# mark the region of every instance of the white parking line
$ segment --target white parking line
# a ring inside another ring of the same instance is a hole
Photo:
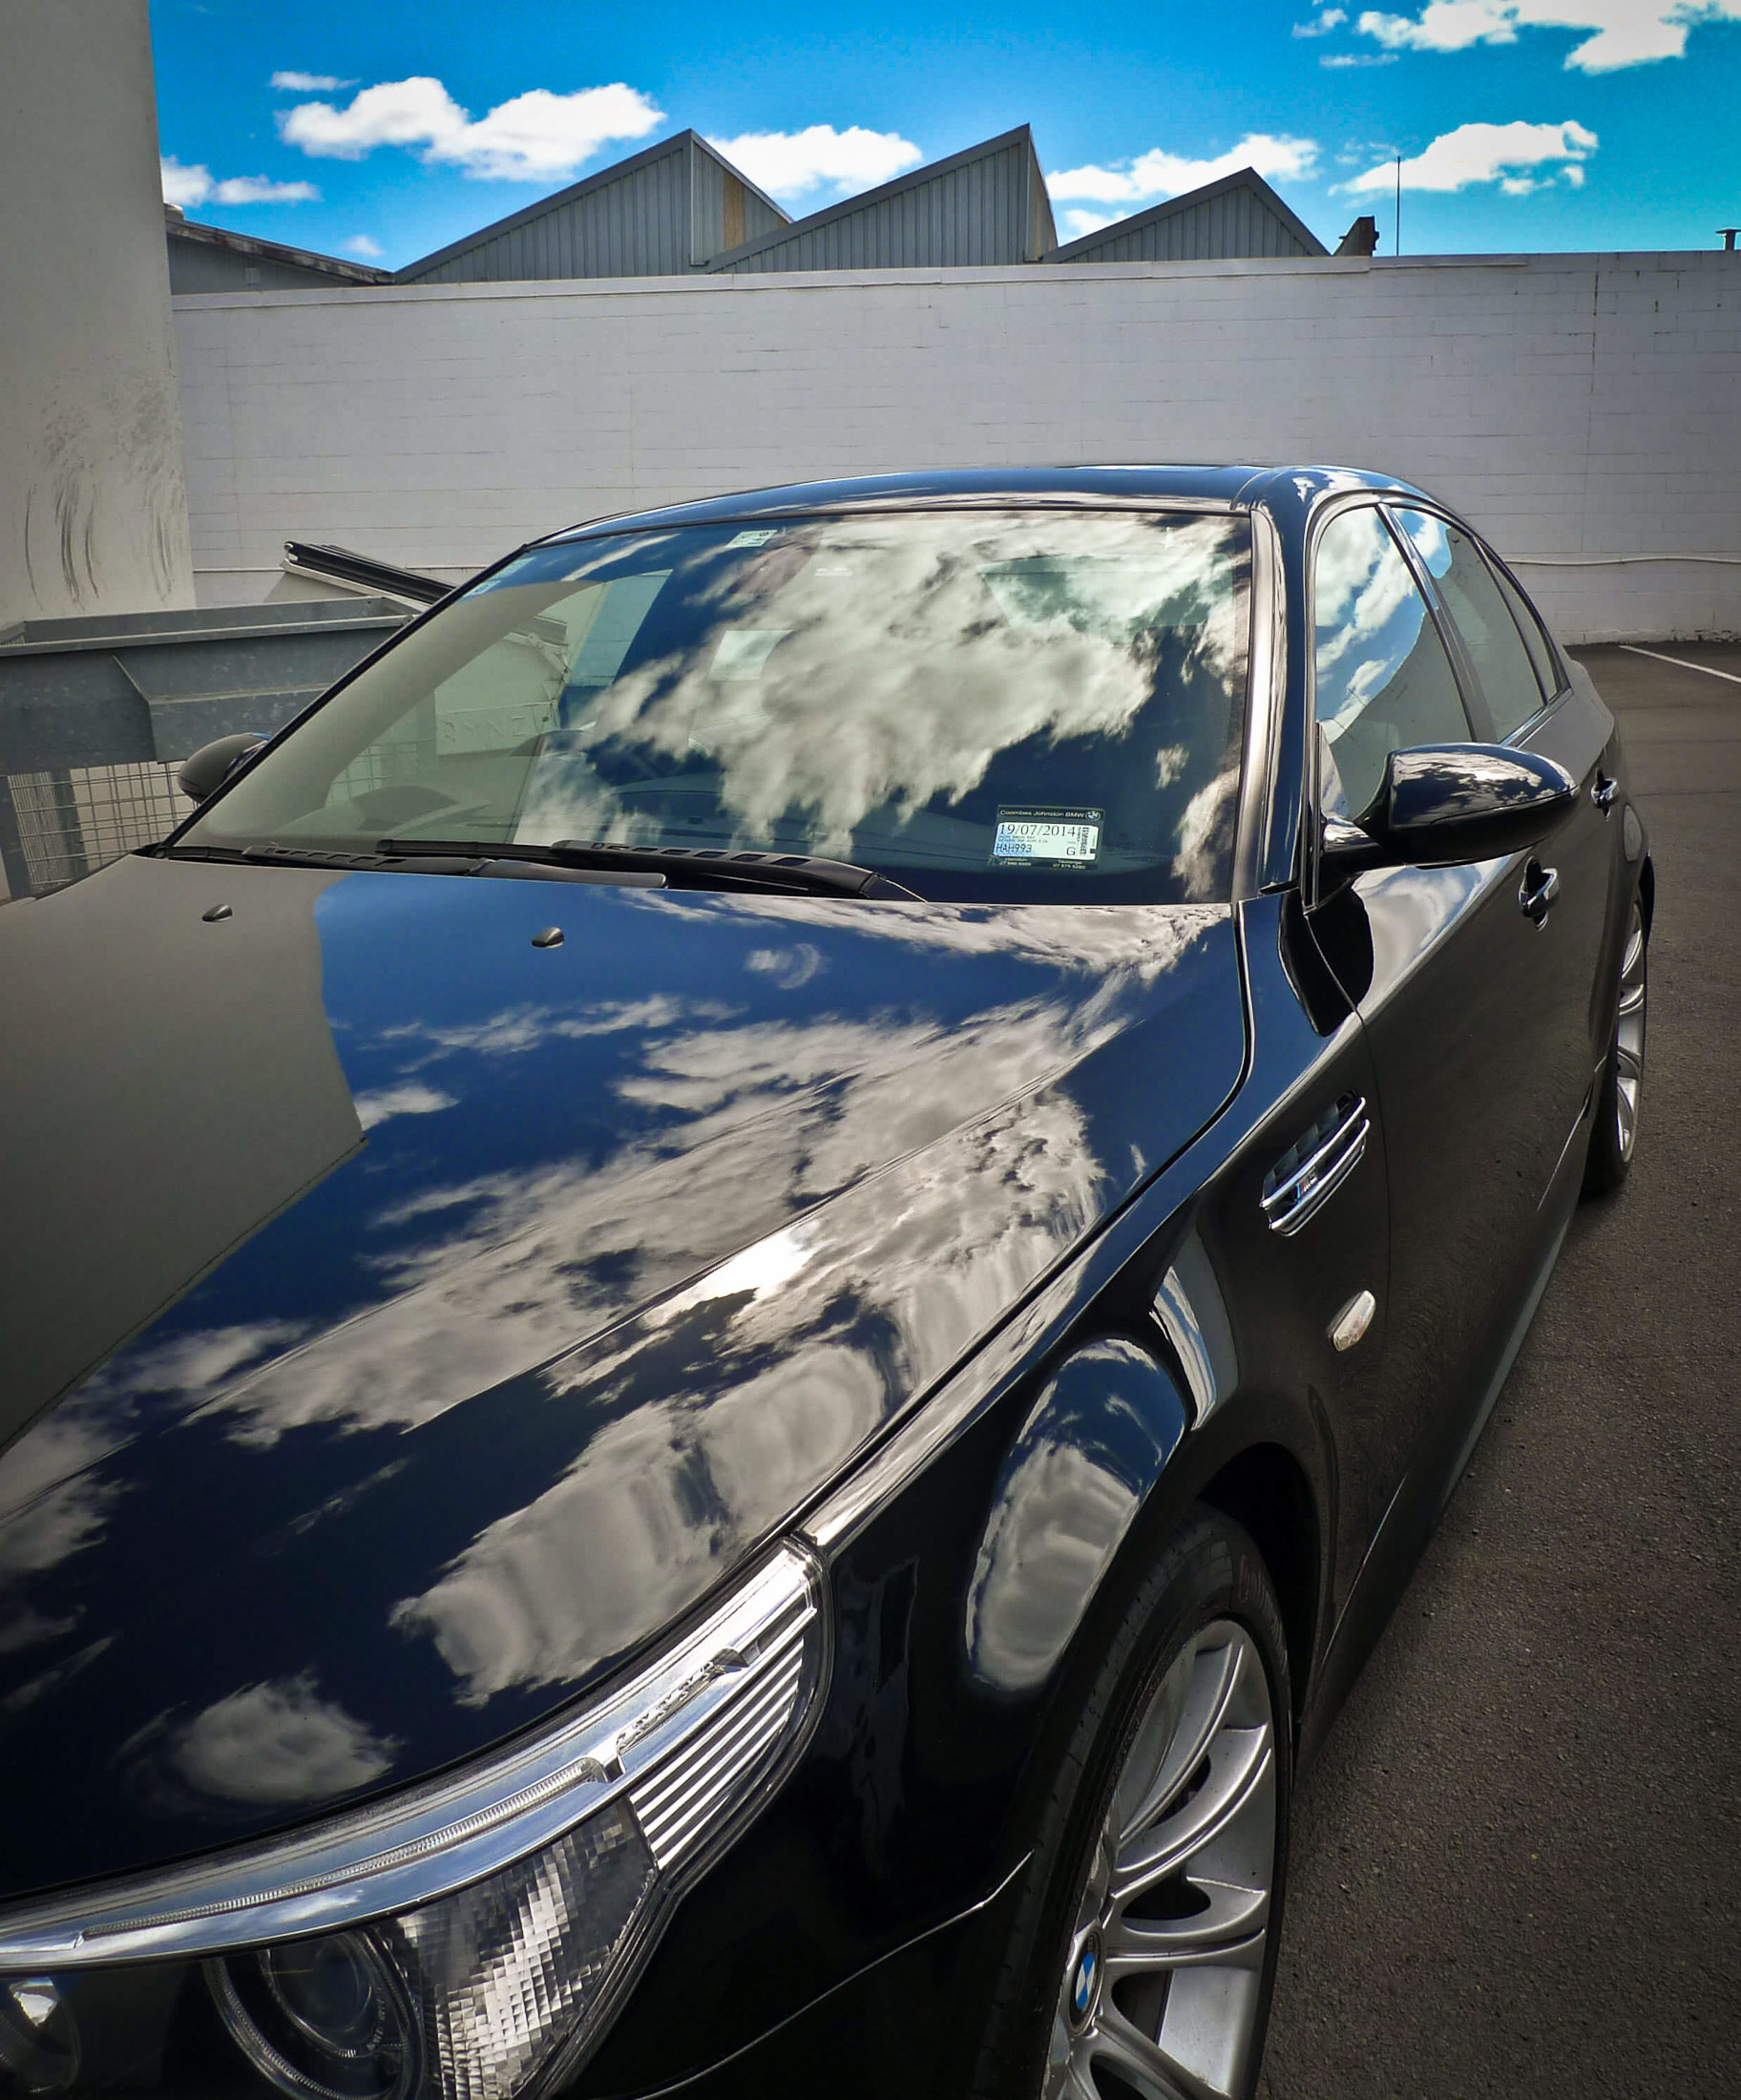
[[[1704,673],[1731,682],[1741,684],[1741,675],[1717,669],[1710,666],[1689,662],[1637,645],[1620,644],[1621,648],[1682,668]]]

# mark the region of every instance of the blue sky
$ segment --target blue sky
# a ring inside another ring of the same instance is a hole
[[[1236,0],[1195,6],[1078,0],[1066,10],[1017,0],[960,19],[903,1],[827,12],[776,0],[730,10],[670,0],[607,10],[571,0],[304,0],[281,15],[252,0],[151,0],[166,193],[195,218],[308,248],[400,265],[687,125],[709,136],[796,216],[1026,120],[1033,128],[1063,239],[1250,161],[1331,246],[1358,212],[1378,217],[1381,254],[1393,253],[1393,155],[1404,155],[1401,243],[1405,253],[1713,247],[1716,227],[1741,221],[1741,0],[1392,0],[1380,10]]]

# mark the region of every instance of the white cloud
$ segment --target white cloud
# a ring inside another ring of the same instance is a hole
[[[663,113],[639,92],[620,82],[561,94],[538,88],[501,103],[475,121],[433,76],[413,76],[363,89],[343,108],[322,101],[299,104],[278,116],[283,140],[315,157],[358,159],[379,145],[422,148],[425,164],[452,165],[475,178],[532,181],[567,178],[607,143],[640,138],[663,120]]]
[[[1323,69],[1339,70],[1386,66],[1397,63],[1399,54],[1393,50],[1376,53],[1351,53],[1322,54],[1318,62]]]
[[[218,180],[212,190],[212,200],[222,204],[243,204],[268,202],[284,203],[320,200],[319,189],[305,181],[277,182],[262,177],[241,177]]]
[[[352,1100],[360,1124],[366,1131],[395,1116],[434,1113],[457,1105],[455,1097],[417,1081],[409,1081],[399,1085],[358,1094]],[[371,242],[367,246],[370,253],[380,253]]]
[[[831,125],[818,124],[795,133],[750,133],[732,138],[710,138],[708,142],[767,193],[784,200],[827,187],[843,197],[884,183],[920,164],[924,157],[919,146],[894,133],[879,133],[856,126],[838,132]]]
[[[183,167],[172,156],[160,158],[161,188],[165,202],[183,208],[202,202],[209,195],[213,183],[209,169],[203,166]]]
[[[377,260],[383,252],[378,242],[365,233],[349,237],[343,244],[346,252],[367,260]]]
[[[1329,33],[1348,20],[1347,11],[1340,8],[1325,8],[1310,22],[1293,24],[1291,33],[1295,39],[1316,38]]]
[[[1477,44],[1515,43],[1520,29],[1547,28],[1590,32],[1568,52],[1563,64],[1569,69],[1599,73],[1684,55],[1689,31],[1701,23],[1741,19],[1741,0],[1433,0],[1415,17],[1366,10],[1360,14],[1355,29],[1394,51],[1459,51]]]
[[[215,178],[204,164],[183,166],[173,157],[163,157],[160,161],[162,194],[165,201],[182,208],[212,202],[228,205],[262,203],[290,203],[319,200],[320,191],[306,181],[277,182],[262,177]]]
[[[1573,121],[1533,124],[1520,121],[1505,124],[1467,123],[1433,140],[1419,156],[1402,161],[1402,186],[1415,191],[1454,192],[1478,183],[1497,181],[1507,195],[1528,194],[1558,173],[1575,184],[1583,182],[1583,163],[1599,144],[1597,134]],[[1390,194],[1397,177],[1394,162],[1382,162],[1339,187],[1349,194]]]
[[[1068,208],[1058,214],[1060,230],[1066,240],[1078,239],[1115,222],[1119,214],[1080,208]]]
[[[338,1707],[320,1699],[312,1676],[257,1684],[220,1700],[173,1733],[168,1761],[199,1793],[224,1799],[274,1806],[310,1804],[358,1790],[387,1773],[400,1746],[394,1739],[380,1737]]]
[[[1156,148],[1131,160],[1110,165],[1088,165],[1049,175],[1046,179],[1053,196],[1131,205],[1160,200],[1189,191],[1249,166],[1269,179],[1300,179],[1313,174],[1319,149],[1313,139],[1252,133],[1222,156],[1196,160]]]
[[[274,72],[269,84],[275,90],[303,93],[320,93],[339,90],[357,84],[352,80],[291,70]]]

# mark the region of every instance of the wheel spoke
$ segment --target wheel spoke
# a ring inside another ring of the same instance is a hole
[[[1072,2036],[1060,2012],[1055,2023],[1043,2089],[1044,2100],[1101,2100],[1093,2082],[1085,2036]]]
[[[1225,2096],[1244,2089],[1261,1984],[1261,1964],[1239,1967],[1225,1964],[1186,1971],[1171,1980],[1158,2045],[1179,2072],[1192,2076],[1203,2090]]]
[[[1254,1945],[1261,1962],[1262,1935],[1270,1912],[1268,1889],[1192,1878],[1187,1886],[1208,1900],[1206,1908],[1183,1919],[1142,1919],[1115,1913],[1103,1934],[1103,1957],[1109,1983],[1122,1977],[1164,1968],[1227,1960],[1239,1944]]]
[[[1091,2060],[1104,2065],[1147,2100],[1227,2100],[1227,2089],[1208,2082],[1156,2040],[1144,2034],[1110,2002],[1105,2002],[1092,2028],[1084,2037]]]
[[[1173,1815],[1122,1847],[1114,1867],[1110,1896],[1121,1911],[1137,1897],[1176,1873],[1219,1837],[1272,1771],[1270,1730],[1267,1727],[1248,1729],[1223,1728],[1207,1752],[1208,1774],[1197,1792]]]
[[[1202,1762],[1233,1700],[1244,1666],[1243,1645],[1229,1642],[1185,1652],[1167,1672],[1153,1711],[1132,1748],[1129,1769],[1141,1791],[1122,1785],[1115,1796],[1115,1845],[1122,1846],[1134,1834],[1149,1826]]]
[[[1643,1079],[1647,1023],[1647,960],[1642,912],[1634,903],[1623,957],[1613,1041],[1613,1136],[1621,1164],[1628,1164],[1635,1149]]]
[[[1089,2053],[1086,2048],[1079,2044],[1074,2050],[1066,2068],[1065,2082],[1059,2090],[1063,2100],[1102,2100],[1093,2077]]]
[[[1629,981],[1635,976],[1642,976],[1645,953],[1645,940],[1641,915],[1635,910],[1622,961],[1622,981]]]
[[[1149,1695],[1148,1707],[1129,1738],[1098,1845],[1087,1869],[1048,2050],[1044,2100],[1101,2100],[1115,2087],[1123,2100],[1229,2100],[1246,2080],[1261,1992],[1275,1875],[1277,1778],[1274,1710],[1267,1673],[1250,1633],[1229,1621],[1217,1621],[1185,1643]]]

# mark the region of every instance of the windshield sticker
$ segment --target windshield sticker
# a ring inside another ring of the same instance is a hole
[[[725,544],[727,551],[743,547],[761,547],[778,536],[781,528],[743,530]]]
[[[1048,869],[1088,868],[1096,861],[1104,813],[1099,808],[999,806],[990,863],[994,866],[1024,866]]]
[[[753,681],[759,679],[773,648],[790,629],[726,629],[721,637],[710,668],[710,676],[717,681]]]

